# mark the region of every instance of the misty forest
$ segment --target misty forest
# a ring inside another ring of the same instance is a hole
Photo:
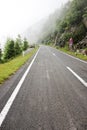
[[[87,130],[87,0],[6,0],[1,0],[0,3],[0,19],[0,82],[0,130]]]
[[[42,20],[31,27],[24,32],[24,36],[25,36],[24,40],[22,40],[20,35],[19,34],[17,39],[16,37],[16,40],[11,39],[7,39],[4,49],[3,53],[1,49],[0,47],[0,62],[7,62],[9,58],[10,59],[19,55],[24,51],[28,49],[29,46],[28,41],[33,44],[40,43],[38,44],[52,45],[57,47],[58,48],[64,48],[67,50],[72,51],[76,52],[79,48],[80,51],[81,49],[84,50],[84,54],[87,55],[87,17],[87,0],[70,0],[72,1],[68,1],[65,5],[62,5],[61,9],[54,10],[56,11],[48,17]],[[72,38],[73,38],[73,46],[71,50],[70,50],[69,49],[68,44],[69,46],[69,39]]]
[[[71,36],[73,39],[75,48],[82,49],[87,48],[87,39],[86,41],[87,35],[86,37],[87,33],[86,34],[87,30],[87,0],[72,0],[74,1],[70,1],[65,5],[63,6],[61,10],[56,10],[54,14],[50,15],[42,30],[42,34],[39,40],[39,42],[41,42],[45,44],[51,44],[51,43],[58,46],[63,47],[67,45],[70,38]]]

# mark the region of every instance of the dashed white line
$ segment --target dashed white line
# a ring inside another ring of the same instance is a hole
[[[24,81],[26,77],[29,72],[31,67],[35,60],[38,53],[40,49],[40,47],[33,59],[31,63],[27,69],[23,76],[16,87],[12,94],[8,100],[6,104],[2,110],[0,114],[0,128],[9,110],[13,103],[13,102],[15,99]]]
[[[53,54],[55,56],[56,56],[54,52]]]
[[[87,86],[87,82],[86,82],[78,75],[69,67],[67,65],[67,69],[79,80],[86,88]]]
[[[57,51],[58,51],[63,54],[68,56],[79,61],[87,64],[87,61],[85,61],[75,57],[68,54],[57,49]]]
[[[50,78],[48,70],[46,71],[47,75],[47,79],[51,79]]]

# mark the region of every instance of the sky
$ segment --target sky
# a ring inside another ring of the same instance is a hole
[[[5,37],[13,37],[17,36],[17,35],[22,33],[28,28],[32,25],[39,21],[40,20],[46,17],[50,14],[54,12],[57,8],[60,8],[63,4],[67,2],[69,0],[0,0],[0,42],[0,46],[3,46],[3,43],[1,43],[5,39],[7,38]]]

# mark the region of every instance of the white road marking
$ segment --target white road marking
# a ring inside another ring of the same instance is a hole
[[[53,54],[55,56],[56,56],[54,52]]]
[[[33,64],[40,49],[40,47],[33,59],[26,71],[21,79],[15,89],[12,94],[8,100],[6,104],[2,110],[0,114],[0,128],[9,110],[13,103],[13,102],[15,99],[24,81],[31,68],[32,64]]]
[[[46,71],[47,75],[47,79],[51,79],[50,78],[48,70]]]
[[[69,67],[67,65],[67,69],[79,80],[86,88],[87,86],[87,82],[86,82],[78,75]]]
[[[59,52],[64,54],[70,57],[79,61],[87,64],[87,62],[78,58],[75,57],[68,54],[57,49],[58,52],[59,50]]]
[[[52,56],[56,56],[55,52],[54,54],[47,46],[48,51],[54,55]]]

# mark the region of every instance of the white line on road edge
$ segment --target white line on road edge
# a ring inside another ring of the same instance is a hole
[[[40,47],[33,59],[26,71],[21,79],[15,89],[10,97],[7,102],[0,114],[0,128],[9,110],[12,105],[12,104],[16,97],[25,79],[30,70],[31,67],[35,60],[38,53],[40,49]]]
[[[58,52],[59,50],[59,52],[64,54],[70,57],[79,61],[87,64],[87,62],[78,58],[75,57],[68,54],[57,49]]]
[[[70,68],[67,66],[67,68],[71,73],[72,71],[72,74],[83,84],[86,88],[87,86],[87,82],[86,82],[79,76]]]

